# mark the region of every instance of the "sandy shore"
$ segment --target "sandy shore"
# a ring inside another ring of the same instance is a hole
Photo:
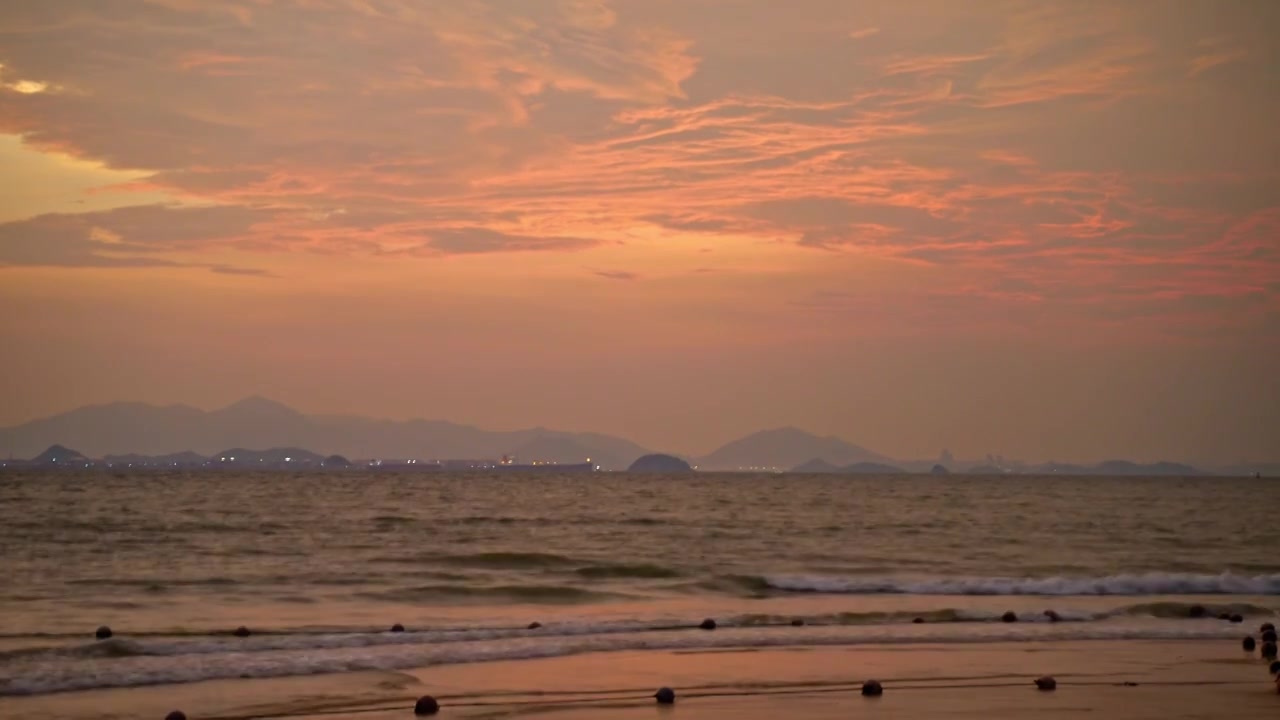
[[[13,720],[161,719],[171,709],[182,709],[194,720],[269,718],[378,720],[411,717],[414,698],[427,693],[441,700],[443,717],[617,718],[795,718],[830,719],[862,716],[892,718],[1068,718],[1087,713],[1095,717],[1126,719],[1213,718],[1273,715],[1280,710],[1280,698],[1263,662],[1241,652],[1235,643],[1216,641],[1092,641],[1068,643],[1017,643],[872,646],[681,652],[617,652],[528,661],[509,661],[436,667],[407,672],[364,672],[296,678],[224,681],[0,699],[0,716]],[[660,686],[673,686],[679,697],[674,708],[656,708],[650,696]],[[858,694],[862,680],[878,678],[886,689],[882,698],[868,700]],[[1038,692],[1031,680],[1046,673],[1058,679],[1057,691]]]

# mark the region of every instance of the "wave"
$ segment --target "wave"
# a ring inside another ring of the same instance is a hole
[[[609,564],[591,565],[579,568],[574,571],[579,576],[592,579],[623,578],[646,578],[659,579],[680,577],[682,573],[674,569],[659,565],[642,563],[634,564],[620,563],[616,564]]]
[[[1209,595],[1280,595],[1280,573],[1249,576],[1226,573],[1215,575],[1183,573],[1148,573],[1086,577],[1021,578],[995,577],[939,578],[918,580],[888,577],[772,576],[739,578],[738,586],[753,590],[761,585],[770,590],[796,593],[949,595],[954,596],[977,595],[1080,596]]]
[[[416,602],[466,599],[508,601],[535,603],[578,603],[621,598],[621,594],[589,590],[581,587],[558,585],[522,585],[478,586],[454,584],[434,584],[375,592],[357,593],[362,598],[398,602]]]
[[[630,631],[616,626],[611,633],[583,626],[576,634],[507,636],[476,643],[476,635],[452,638],[433,633],[363,636],[364,643],[340,636],[311,636],[304,642],[246,653],[247,646],[230,643],[203,653],[179,653],[161,643],[111,641],[70,649],[52,649],[43,656],[28,655],[13,663],[0,654],[0,696],[29,695],[88,689],[183,683],[215,679],[280,677],[342,672],[403,669],[448,664],[541,658],[610,651],[747,649],[802,645],[831,646],[987,643],[996,642],[1054,642],[1100,640],[1235,640],[1239,630],[1234,626],[1213,622],[1194,623],[1162,621],[1155,626],[1140,624],[1076,623],[1072,624],[986,623],[956,627],[948,624],[840,625],[825,627],[727,627],[712,633],[695,629]]]
[[[440,564],[462,568],[473,568],[487,570],[569,571],[581,577],[591,579],[639,578],[659,579],[680,577],[683,573],[675,569],[651,563],[637,563],[615,562],[595,563],[590,561],[558,554],[537,552],[509,552],[500,551],[468,554],[446,555],[421,555],[403,558],[379,558],[380,561],[393,562],[400,564]]]
[[[667,616],[644,619],[594,620],[551,620],[531,626],[523,624],[485,626],[463,625],[411,627],[399,633],[383,628],[355,627],[300,627],[254,628],[250,637],[236,638],[228,629],[122,632],[110,639],[85,643],[0,650],[0,667],[9,658],[46,654],[53,656],[116,657],[151,655],[185,655],[229,652],[248,653],[272,651],[499,640],[520,638],[541,639],[581,636],[687,631],[698,633],[701,618],[677,618]],[[876,611],[799,614],[752,613],[717,617],[718,629],[880,627],[887,633],[903,626],[1005,625],[1003,608],[951,607],[905,611]],[[1191,618],[1191,603],[1164,602],[1127,605],[1093,612],[1076,609],[1052,609],[1018,612],[1017,625],[1103,622],[1131,618],[1147,618],[1161,621],[1186,620],[1185,626],[1218,628],[1227,626],[1213,618],[1220,613],[1236,613],[1249,617],[1276,617],[1280,609],[1240,602],[1199,605],[1207,611],[1203,618]],[[0,640],[73,640],[85,637],[81,634],[48,633],[4,634]]]
[[[97,577],[66,580],[66,585],[93,587],[140,588],[147,591],[157,591],[167,587],[225,587],[238,585],[242,582],[232,578],[224,577],[195,578],[191,579],[157,578],[153,579],[143,578],[106,578]]]
[[[790,625],[800,623],[819,626],[834,625],[848,626],[869,625],[960,623],[986,623],[1003,622],[1004,610],[967,608],[944,608],[931,610],[904,611],[843,612],[809,616],[759,614],[747,615],[735,620],[734,625],[757,626]],[[1018,622],[1080,622],[1101,619],[1110,615],[1082,612],[1047,610],[1039,613],[1023,613],[1018,615]]]
[[[437,556],[430,559],[440,563],[458,566],[500,569],[519,569],[563,567],[581,564],[581,561],[558,554],[533,552],[485,552],[481,553]]]
[[[747,575],[721,575],[709,580],[702,581],[686,587],[691,590],[707,590],[737,594],[745,594],[750,597],[764,597],[774,590],[769,579],[763,576]]]

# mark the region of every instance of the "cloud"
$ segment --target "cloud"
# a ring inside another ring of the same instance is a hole
[[[615,270],[597,270],[592,272],[598,276],[609,280],[626,281],[631,281],[639,279],[640,275],[631,271]]]
[[[213,272],[221,274],[245,276],[258,277],[278,277],[273,273],[262,269],[220,265],[213,265],[208,268]]]
[[[598,241],[583,238],[514,234],[478,227],[433,230],[427,231],[429,239],[417,249],[445,255],[460,255],[511,252],[581,250],[597,245]]]
[[[964,66],[989,60],[992,55],[985,53],[979,54],[942,56],[934,55],[919,55],[895,58],[890,60],[883,65],[883,73],[887,76],[904,75],[922,75],[929,76],[959,71]]]
[[[139,205],[110,213],[65,211],[0,225],[0,263],[107,267],[217,265],[215,253],[307,253],[329,258],[480,255],[497,264],[508,253],[629,252],[636,257],[590,259],[587,267],[653,266],[690,245],[787,254],[783,266],[813,268],[814,248],[955,273],[937,281],[1003,303],[1023,296],[996,289],[997,278],[1015,279],[1048,304],[1074,302],[1071,289],[1105,283],[1155,294],[1172,285],[1213,292],[1234,277],[1253,286],[1278,270],[1267,243],[1279,180],[1272,162],[1280,146],[1269,119],[1278,115],[1275,42],[1265,33],[1274,12],[1258,4],[1224,13],[1188,6],[1166,11],[1171,22],[1151,24],[1144,5],[1016,1],[996,7],[817,0],[801,9],[765,0],[740,0],[741,13],[726,14],[704,4],[589,0],[558,2],[395,3],[372,0],[289,2],[158,0],[124,5],[68,0],[55,11],[38,3],[0,3],[6,42],[0,50],[0,131],[27,144],[146,175],[110,192],[178,198],[183,206]]]
[[[183,249],[188,246],[231,242],[246,236],[255,222],[270,216],[259,211],[236,207],[174,207],[151,205],[77,214],[48,214],[25,220],[0,224],[0,263],[8,265],[30,265],[120,267],[170,266],[183,264],[164,257],[163,252]]]

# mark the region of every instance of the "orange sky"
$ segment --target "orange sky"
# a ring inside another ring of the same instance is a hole
[[[1226,461],[1280,458],[1280,451],[1280,143],[1280,4],[1248,1],[648,0],[218,0],[59,1],[0,4],[0,332],[5,340],[0,424],[16,423],[84,404],[122,399],[218,406],[257,392],[307,411],[450,419],[497,429],[536,425],[624,434],[652,448],[697,453],[752,430],[787,424],[839,435],[895,457],[999,453],[1033,459],[1157,458]]]

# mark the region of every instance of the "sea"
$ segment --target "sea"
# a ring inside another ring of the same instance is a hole
[[[0,474],[0,696],[195,682],[214,678],[282,677],[628,650],[927,643],[1048,642],[1097,639],[1237,638],[1280,611],[1280,481],[1265,479],[1187,478],[724,475],[261,473],[27,473]],[[107,640],[94,637],[101,625],[113,630]]]

